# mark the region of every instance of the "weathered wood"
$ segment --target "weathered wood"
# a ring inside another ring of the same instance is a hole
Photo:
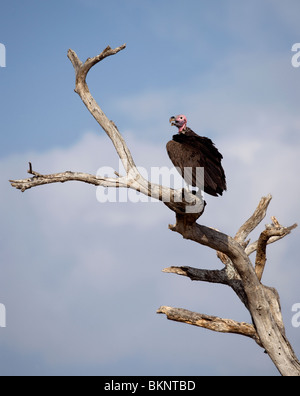
[[[187,266],[177,267],[173,266],[168,268],[163,269],[163,272],[168,273],[172,273],[188,277],[192,280],[209,282],[212,283],[228,284],[229,280],[225,270],[212,270],[200,269]]]
[[[285,376],[300,376],[300,364],[295,355],[291,346],[287,341],[282,331],[284,327],[283,323],[277,325],[278,316],[275,318],[271,308],[270,299],[270,295],[268,300],[265,294],[265,289],[258,279],[253,266],[240,243],[233,238],[214,229],[195,223],[186,228],[182,222],[177,221],[176,225],[172,227],[172,230],[178,232],[186,239],[190,239],[196,242],[221,252],[229,257],[240,277],[245,294],[247,297],[247,305],[255,326],[261,344],[268,354],[281,374]],[[243,235],[243,239],[249,235],[248,231],[251,227],[249,225]],[[255,216],[256,223],[258,218]]]
[[[80,97],[90,113],[107,134],[113,144],[126,172],[125,176],[121,176],[115,172],[116,178],[101,177],[79,172],[65,172],[47,175],[43,175],[33,170],[30,162],[28,173],[33,176],[27,179],[19,180],[10,180],[12,186],[23,191],[38,186],[54,183],[72,181],[78,181],[100,186],[117,188],[122,187],[130,188],[160,200],[176,213],[176,224],[168,226],[171,230],[180,234],[185,238],[215,250],[218,257],[224,265],[223,270],[205,270],[188,267],[169,267],[163,271],[188,277],[192,280],[203,281],[228,285],[233,289],[249,311],[254,325],[192,312],[178,308],[160,307],[157,313],[165,313],[169,319],[182,322],[216,331],[240,334],[254,339],[268,354],[282,375],[300,375],[300,364],[293,350],[286,337],[281,312],[279,296],[275,289],[264,286],[261,281],[266,261],[266,246],[288,235],[297,225],[282,228],[276,218],[272,218],[273,224],[261,233],[259,240],[251,244],[247,239],[250,233],[259,225],[266,215],[267,209],[272,198],[271,195],[262,198],[251,217],[243,224],[233,238],[217,230],[195,223],[203,212],[205,205],[201,198],[187,191],[183,194],[183,189],[177,190],[151,183],[143,178],[136,166],[126,143],[115,124],[106,116],[91,94],[86,81],[87,74],[91,68],[104,59],[121,51],[126,47],[125,44],[114,49],[108,47],[98,55],[88,59],[83,63],[72,49],[68,50],[68,56],[74,68],[75,74],[75,91]],[[257,250],[255,266],[250,262],[249,255]]]
[[[272,198],[271,194],[267,195],[269,196],[263,197],[262,197],[257,207],[251,217],[242,225],[238,231],[235,236],[235,240],[240,243],[243,243],[251,232],[256,228],[265,217],[266,215],[267,209],[270,203]]]
[[[255,329],[253,325],[243,322],[238,322],[231,319],[227,319],[209,315],[197,313],[185,309],[179,308],[174,308],[166,306],[161,306],[156,312],[160,314],[165,314],[169,320],[177,321],[196,326],[208,329],[213,331],[225,333],[233,333],[238,334],[249,337],[253,339],[259,344],[259,338]]]
[[[111,178],[99,177],[79,172],[65,172],[47,175],[42,175],[33,171],[31,166],[28,172],[34,175],[33,178],[20,180],[10,180],[12,186],[19,189],[23,192],[30,188],[52,183],[72,181],[79,181],[105,187],[124,187],[133,189],[143,194],[162,201],[172,210],[177,213],[195,221],[203,213],[205,205],[203,200],[199,197],[186,190],[183,195],[182,189],[176,190],[150,182],[143,177],[138,170],[128,147],[125,141],[113,121],[109,120],[91,94],[86,81],[87,74],[92,67],[104,59],[119,52],[127,46],[125,44],[114,49],[108,47],[100,54],[95,57],[87,59],[85,63],[81,62],[76,54],[73,50],[69,49],[68,56],[74,66],[75,74],[75,92],[79,95],[86,107],[106,133],[111,140],[121,161],[127,174],[123,177]]]
[[[248,302],[247,297],[244,290],[243,285],[239,277],[236,276],[236,272],[232,273],[231,267],[226,267],[221,270],[214,270],[200,269],[186,266],[182,267],[177,267],[173,266],[162,270],[166,273],[171,273],[183,276],[189,277],[193,281],[199,281],[212,283],[216,283],[224,285],[231,287],[248,310]]]
[[[297,227],[297,223],[289,227],[283,227],[280,225],[275,217],[272,217],[273,223],[274,224],[266,226],[266,230],[261,233],[258,241],[256,249],[257,251],[255,263],[255,271],[259,280],[261,280],[265,266],[267,258],[266,257],[266,247],[270,238],[278,237],[282,238],[290,233],[293,229]]]

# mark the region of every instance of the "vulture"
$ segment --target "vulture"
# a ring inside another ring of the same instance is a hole
[[[202,191],[213,196],[222,195],[223,191],[227,189],[225,174],[221,162],[223,157],[210,138],[204,137],[198,135],[187,126],[187,119],[185,115],[179,115],[170,117],[169,122],[178,128],[178,133],[173,136],[172,140],[169,141],[166,146],[169,157],[172,162],[187,184],[194,187],[198,187]]]

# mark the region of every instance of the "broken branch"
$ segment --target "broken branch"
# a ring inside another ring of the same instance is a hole
[[[226,319],[214,316],[203,314],[193,312],[185,309],[179,308],[174,308],[166,306],[161,306],[157,311],[157,313],[166,315],[167,319],[192,325],[208,329],[213,331],[225,333],[233,333],[238,334],[249,337],[253,339],[259,344],[259,338],[255,329],[253,325],[243,322],[238,322],[231,319]]]
[[[279,239],[284,237],[289,234],[293,229],[297,227],[297,223],[289,227],[285,227],[281,226],[276,218],[272,216],[273,225],[266,226],[266,230],[261,233],[259,238],[257,242],[257,251],[255,263],[255,271],[258,278],[261,281],[266,262],[266,247],[270,238],[275,237]]]
[[[126,47],[125,44],[112,50],[108,45],[99,55],[92,58],[88,58],[85,63],[81,62],[77,55],[73,50],[69,49],[68,56],[75,70],[75,92],[79,95],[86,107],[106,133],[111,140],[124,167],[126,174],[124,177],[111,178],[98,177],[80,172],[66,172],[48,175],[42,175],[33,171],[30,163],[29,168],[29,173],[34,175],[33,178],[21,180],[10,180],[12,186],[23,191],[41,185],[59,182],[74,181],[74,180],[107,187],[124,187],[133,189],[143,194],[162,201],[172,210],[181,215],[187,215],[195,221],[204,211],[204,203],[201,198],[187,191],[182,197],[182,189],[176,190],[156,184],[148,182],[140,173],[137,168],[125,141],[113,121],[109,120],[91,94],[86,81],[87,74],[92,67],[107,57],[118,53]]]
[[[173,273],[179,275],[188,277],[194,281],[203,281],[213,283],[228,284],[228,279],[225,270],[210,270],[194,268],[185,266],[183,267],[177,267],[173,266],[168,268],[163,269],[162,272],[167,273]]]
[[[90,184],[97,186],[110,187],[128,187],[128,181],[124,178],[118,178],[98,177],[90,174],[79,172],[73,172],[69,171],[47,175],[43,175],[39,173],[35,172],[31,171],[31,172],[27,171],[35,176],[27,179],[15,180],[9,180],[12,186],[22,191],[23,192],[31,188],[47,184],[56,183],[63,183],[69,181],[78,181]]]
[[[265,217],[266,215],[267,209],[272,198],[271,194],[267,195],[269,196],[263,197],[262,197],[255,211],[251,217],[242,225],[236,234],[234,239],[241,244],[245,241],[248,236],[260,223]]]

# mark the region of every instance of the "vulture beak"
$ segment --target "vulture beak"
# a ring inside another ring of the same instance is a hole
[[[176,120],[175,122],[176,118],[173,116],[171,117],[170,117],[169,121],[173,127],[173,125],[176,125]]]

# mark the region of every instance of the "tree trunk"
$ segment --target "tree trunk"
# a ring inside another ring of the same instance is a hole
[[[186,190],[183,195],[182,189],[176,190],[163,186],[151,183],[143,178],[136,167],[134,161],[125,141],[116,126],[103,112],[91,94],[86,81],[87,74],[92,67],[104,59],[125,49],[125,44],[115,49],[108,47],[100,54],[93,58],[88,58],[85,63],[81,62],[73,50],[68,50],[68,56],[72,63],[75,71],[75,91],[80,97],[89,111],[110,138],[124,166],[127,175],[121,176],[116,173],[117,178],[110,178],[69,171],[55,174],[43,175],[33,170],[30,162],[28,172],[32,177],[22,180],[10,180],[12,186],[23,191],[41,185],[74,180],[100,186],[119,188],[123,187],[130,188],[162,201],[176,214],[176,224],[168,227],[173,231],[180,233],[183,237],[215,250],[218,257],[224,265],[223,270],[205,270],[188,267],[170,267],[163,271],[183,276],[187,276],[194,280],[225,284],[231,287],[249,311],[254,324],[235,321],[231,319],[224,319],[209,315],[194,313],[180,308],[160,307],[157,313],[164,313],[169,319],[207,328],[214,331],[240,334],[251,338],[266,351],[281,374],[285,376],[300,376],[300,365],[291,346],[286,337],[282,317],[278,293],[275,289],[264,286],[261,282],[266,262],[266,246],[288,235],[297,225],[286,227],[281,226],[276,218],[272,217],[272,223],[261,234],[259,240],[250,244],[246,239],[250,233],[257,227],[265,216],[267,208],[271,200],[272,196],[263,197],[252,216],[241,226],[234,238],[224,234],[214,229],[195,223],[204,211],[205,204],[201,198]],[[256,251],[255,265],[250,262],[249,255]]]

